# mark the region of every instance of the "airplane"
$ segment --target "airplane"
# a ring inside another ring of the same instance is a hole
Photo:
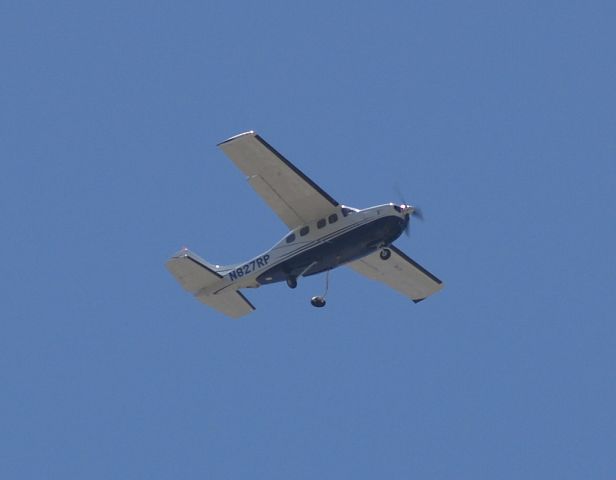
[[[391,203],[360,209],[342,205],[323,190],[254,131],[249,131],[229,138],[218,145],[223,151],[247,177],[249,183],[291,230],[269,250],[245,262],[224,266],[209,263],[188,248],[183,248],[166,262],[166,266],[183,288],[193,294],[199,301],[233,318],[240,318],[256,309],[239,289],[254,288],[283,281],[292,289],[297,287],[298,279],[320,273],[326,273],[325,294],[310,298],[314,307],[325,307],[330,270],[345,265],[369,278],[383,282],[417,303],[441,289],[444,285],[440,280],[392,244],[403,233],[408,231],[411,215],[420,218],[420,211],[411,205]]]

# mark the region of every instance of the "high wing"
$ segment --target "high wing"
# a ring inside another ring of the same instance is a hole
[[[372,279],[381,281],[411,299],[416,303],[421,301],[442,288],[443,284],[439,279],[414,261],[392,244],[389,248],[392,253],[391,257],[385,261],[379,257],[379,251],[368,256],[347,264],[356,271]]]
[[[249,131],[235,136],[223,142],[219,145],[224,152],[240,169],[248,178],[249,183],[256,191],[291,229],[307,223],[317,218],[327,216],[335,210],[340,204],[335,200],[253,131]]]

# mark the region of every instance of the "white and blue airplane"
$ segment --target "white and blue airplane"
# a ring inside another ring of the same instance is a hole
[[[390,203],[359,210],[340,204],[252,130],[235,136],[218,145],[247,177],[248,182],[291,230],[269,250],[245,262],[223,266],[209,263],[185,247],[167,261],[166,266],[184,288],[205,304],[233,318],[240,318],[256,309],[239,290],[254,287],[285,281],[290,288],[295,288],[299,278],[324,272],[328,275],[330,270],[345,265],[370,278],[383,282],[417,303],[441,289],[442,282],[392,244],[409,227],[410,216],[419,216],[419,211],[411,205]],[[325,295],[312,297],[311,302],[315,307],[324,307],[327,290],[327,278]]]

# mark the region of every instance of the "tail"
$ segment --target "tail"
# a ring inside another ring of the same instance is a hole
[[[202,302],[234,318],[238,318],[253,311],[255,307],[236,289],[231,286],[217,293],[208,293],[216,290],[216,284],[220,284],[222,289],[224,282],[224,272],[228,271],[229,267],[214,265],[204,260],[194,253],[184,248],[165,263],[167,268],[182,286],[186,290],[192,293]]]

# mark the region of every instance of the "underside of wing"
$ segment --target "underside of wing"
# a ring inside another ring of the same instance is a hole
[[[325,216],[333,212],[339,204],[296,167],[254,132],[250,131],[233,137],[218,145],[248,178],[249,183],[277,214],[288,227],[294,228],[307,223],[317,218]]]
[[[442,288],[443,284],[439,279],[414,261],[396,247],[390,246],[391,257],[386,260],[382,260],[377,252],[348,264],[354,270],[372,279],[382,282],[418,303]]]

